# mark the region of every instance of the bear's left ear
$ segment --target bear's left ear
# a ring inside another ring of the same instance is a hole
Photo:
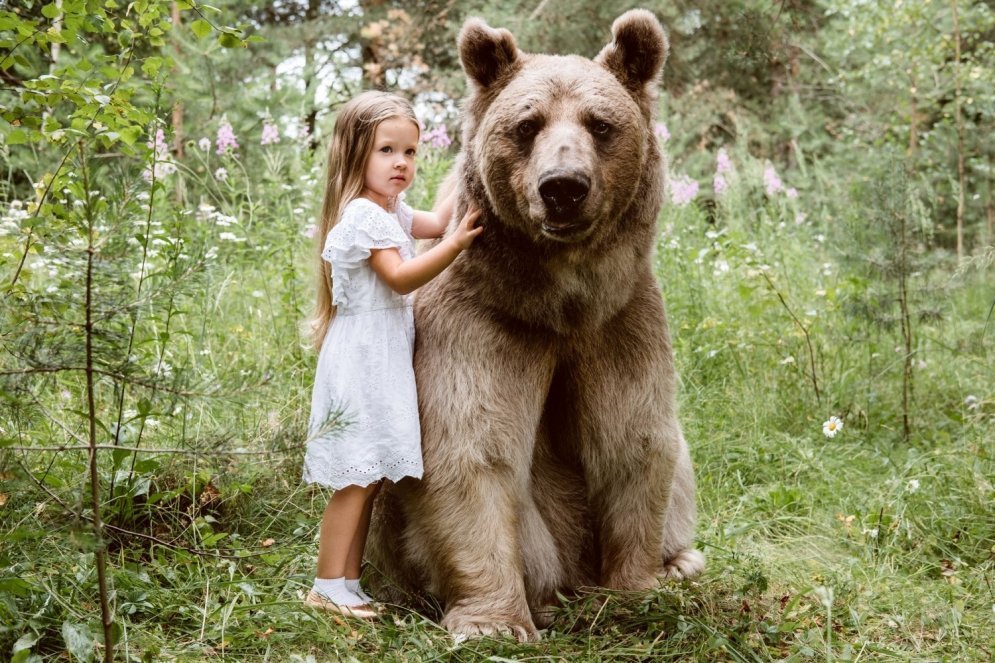
[[[513,36],[507,29],[493,29],[481,20],[476,18],[470,18],[464,24],[458,36],[458,49],[462,65],[469,79],[484,90],[499,81],[505,81],[520,68],[520,54]]]
[[[604,47],[594,60],[611,71],[627,89],[634,93],[643,91],[647,83],[655,82],[659,76],[668,53],[669,43],[665,31],[655,16],[647,10],[635,9],[626,12],[617,18],[612,25],[613,41]]]

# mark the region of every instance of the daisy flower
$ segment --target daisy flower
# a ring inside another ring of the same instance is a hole
[[[831,416],[827,421],[823,423],[823,432],[826,437],[830,438],[835,437],[836,434],[841,431],[844,425],[842,420],[835,416]]]

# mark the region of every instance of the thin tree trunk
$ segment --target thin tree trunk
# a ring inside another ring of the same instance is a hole
[[[951,0],[951,4],[953,20],[955,55],[955,121],[957,136],[958,187],[956,222],[956,236],[958,261],[962,260],[964,255],[964,233],[965,179],[964,148],[964,129],[962,113],[961,58],[961,35],[959,26],[958,7],[957,0]]]
[[[98,469],[98,457],[96,433],[97,414],[95,404],[93,341],[94,334],[93,311],[93,277],[94,257],[96,253],[92,208],[88,199],[86,207],[88,231],[87,262],[85,288],[85,367],[88,423],[89,463],[89,481],[91,504],[96,541],[95,557],[104,639],[104,663],[114,663],[113,614],[110,608],[106,572],[106,548],[103,523],[101,515],[100,483]],[[84,149],[80,142],[79,151],[84,187],[84,191],[90,192]]]
[[[185,138],[183,126],[184,114],[184,107],[182,102],[178,96],[173,106],[172,115],[172,124],[174,136],[173,147],[174,153],[177,159],[183,158],[184,154],[184,142]],[[181,15],[178,3],[174,0],[172,4],[172,29],[174,36],[173,45],[176,61],[179,62],[181,57],[181,48],[178,36],[178,31],[181,24]]]
[[[313,41],[308,30],[305,30],[305,41],[304,45],[305,59],[304,73],[305,77],[305,88],[304,101],[306,105],[305,110],[305,118],[309,147],[312,152],[317,149],[318,143],[315,135],[316,125],[317,107],[315,97],[318,86],[316,45]],[[319,13],[318,0],[308,0],[308,8],[306,14],[306,20],[309,25],[318,19]]]
[[[903,339],[904,352],[902,408],[903,430],[903,439],[905,443],[909,442],[911,434],[910,412],[913,395],[913,346],[912,325],[908,297],[908,281],[909,275],[907,250],[909,241],[907,224],[908,220],[906,214],[902,210],[899,224],[900,228],[898,266],[899,301],[901,313],[901,328]]]
[[[992,185],[992,156],[989,152],[988,159],[986,198],[987,237],[987,244],[995,243],[995,210],[993,210]]]
[[[914,73],[911,76],[910,116],[910,125],[908,151],[910,157],[910,161],[914,161],[917,153],[918,143],[918,118],[916,77]]]

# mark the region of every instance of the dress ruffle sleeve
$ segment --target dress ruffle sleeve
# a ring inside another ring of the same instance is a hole
[[[401,248],[409,241],[404,231],[393,217],[373,203],[365,203],[358,205],[352,203],[341,221],[328,233],[322,254],[323,258],[334,266],[348,269],[356,267],[369,258],[373,249]]]

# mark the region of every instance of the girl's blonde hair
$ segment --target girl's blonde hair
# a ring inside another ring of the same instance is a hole
[[[360,195],[364,188],[366,163],[373,146],[376,128],[385,120],[401,117],[409,119],[421,129],[410,102],[396,95],[378,91],[369,91],[357,95],[343,106],[337,116],[328,152],[326,182],[323,206],[315,234],[316,242],[316,259],[317,295],[314,312],[309,325],[310,337],[315,348],[320,350],[324,338],[335,312],[332,296],[331,265],[321,257],[327,235],[339,220],[346,205]]]

